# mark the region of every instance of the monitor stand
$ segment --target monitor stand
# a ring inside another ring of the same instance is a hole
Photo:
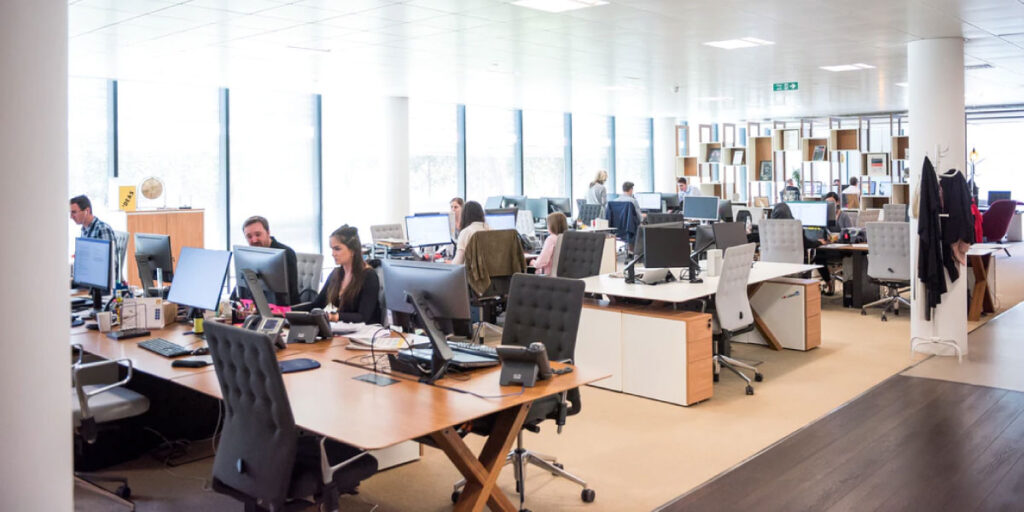
[[[250,269],[244,269],[242,272],[255,304],[259,315],[264,318],[271,318],[273,315],[263,290],[263,280],[255,272]]]

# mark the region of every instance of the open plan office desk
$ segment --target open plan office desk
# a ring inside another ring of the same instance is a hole
[[[609,389],[681,405],[690,405],[712,397],[712,347],[711,314],[662,307],[608,303],[591,300],[584,304],[576,348],[576,361],[583,366],[612,375],[594,385]],[[587,293],[605,295],[610,297],[649,300],[669,304],[678,304],[715,295],[719,278],[702,275],[703,283],[696,284],[680,281],[655,285],[628,284],[622,279],[603,274],[583,279]],[[818,268],[814,265],[755,262],[748,281],[753,294],[761,283]],[[769,330],[755,310],[755,321],[762,332]],[[775,340],[769,331],[765,338]],[[783,348],[773,342],[772,348]],[[679,269],[672,270],[678,277]],[[820,326],[820,313],[816,320]]]
[[[467,380],[442,379],[438,384],[486,396],[510,395],[497,398],[482,398],[401,378],[395,384],[381,387],[353,379],[370,371],[337,363],[333,359],[348,359],[357,353],[344,348],[345,338],[336,337],[332,340],[313,344],[296,344],[278,353],[279,358],[306,357],[322,363],[320,369],[283,375],[296,424],[303,429],[367,450],[383,448],[416,438],[430,437],[469,482],[455,506],[456,511],[482,510],[486,504],[493,510],[513,511],[518,509],[495,484],[510,449],[534,400],[553,395],[599,380],[606,375],[577,367],[573,372],[542,381],[532,388],[502,387],[498,383],[500,369],[496,367],[470,372]],[[136,346],[145,337],[115,342],[96,332],[71,334],[71,343],[82,344],[86,351],[104,357],[131,359],[136,370],[165,378],[195,391],[220,398],[220,387],[212,366],[198,369],[170,368],[170,360]],[[464,423],[495,413],[499,416],[479,456],[475,456],[454,429]],[[153,335],[181,344],[196,340],[184,334],[185,325],[176,325],[164,330],[153,330]]]

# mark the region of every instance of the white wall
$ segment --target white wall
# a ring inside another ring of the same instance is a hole
[[[67,170],[67,0],[5,0],[0,3],[0,111],[0,189],[5,192],[0,205],[0,238],[5,242],[0,254],[0,306],[3,325],[4,370],[0,373],[0,411],[0,460],[5,468],[0,476],[0,510],[69,511],[73,507],[69,330],[69,272],[66,237],[68,217]]]

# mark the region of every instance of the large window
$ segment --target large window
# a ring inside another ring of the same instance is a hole
[[[616,117],[615,131],[616,141],[616,189],[621,191],[621,185],[628,180],[634,183],[636,192],[647,192],[652,191],[652,178],[653,170],[650,151],[652,141],[651,124],[648,118],[628,118]]]
[[[120,82],[118,92],[119,120],[119,181],[123,184],[139,185],[148,177],[157,177],[164,185],[163,195],[152,201],[139,195],[138,208],[172,207],[187,206],[204,209],[204,235],[206,248],[225,248],[225,184],[220,168],[220,134],[218,90],[211,88],[160,85],[142,82]]]
[[[410,149],[409,204],[411,212],[447,211],[450,199],[458,195],[457,142],[457,109],[455,105],[423,102],[419,101],[409,101],[409,131]]]
[[[92,202],[94,214],[118,229],[124,227],[123,215],[115,215],[117,198],[109,192],[108,180],[109,172],[109,140],[111,127],[108,122],[108,81],[103,79],[71,77],[68,84],[69,101],[68,106],[68,174],[69,194],[73,196],[86,194]],[[80,235],[82,229],[69,218],[69,239]],[[73,240],[69,244],[69,254],[75,250]]]
[[[511,110],[474,106],[467,106],[466,111],[466,142],[467,164],[466,176],[467,200],[485,201],[487,197],[501,195],[515,194],[515,149],[518,142],[515,127],[515,112]]]
[[[315,104],[313,95],[232,89],[230,93],[230,142],[231,146],[230,193],[230,229],[232,244],[245,244],[240,225],[250,215],[261,215],[268,219],[272,236],[299,252],[317,252],[320,246],[320,235],[317,231],[319,197],[316,191],[319,185],[314,167],[315,137]],[[329,192],[324,198],[331,201]]]
[[[523,164],[524,194],[531,197],[566,197],[565,182],[565,151],[564,114],[555,112],[547,112],[525,111],[523,115]]]
[[[1024,122],[1019,121],[1001,122],[988,122],[972,121],[967,124],[967,141],[966,152],[969,159],[972,148],[978,152],[978,158],[975,164],[975,181],[980,193],[980,199],[986,200],[989,191],[1011,191],[1012,198],[1018,200],[1024,199],[1024,175],[1020,171],[1020,155],[1016,146],[1022,133],[1024,133]],[[943,169],[955,166],[951,161],[948,165],[943,163]],[[970,164],[966,168],[968,180],[970,177]]]
[[[599,170],[609,170],[609,152],[612,144],[609,127],[609,117],[601,115],[581,114],[572,114],[572,158],[573,188],[572,195],[574,199],[584,199],[590,184],[594,179]],[[606,183],[609,192],[614,192],[612,183]]]

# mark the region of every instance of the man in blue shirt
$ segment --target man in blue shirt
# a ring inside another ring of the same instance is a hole
[[[697,186],[691,187],[688,184],[687,178],[683,177],[679,177],[677,180],[677,186],[678,196],[681,203],[686,196],[701,196],[701,192]]]
[[[70,199],[70,217],[77,224],[81,226],[81,238],[87,238],[109,240],[114,248],[115,268],[120,269],[119,253],[114,232],[110,226],[106,223],[94,216],[89,198],[83,194]]]

